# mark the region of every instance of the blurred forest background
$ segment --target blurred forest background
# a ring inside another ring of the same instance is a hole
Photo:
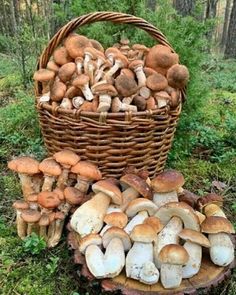
[[[39,160],[46,155],[34,105],[34,90],[32,77],[36,67],[38,58],[52,36],[72,18],[95,11],[116,11],[128,13],[144,18],[162,31],[180,57],[180,61],[189,68],[191,78],[188,87],[187,99],[184,105],[172,149],[168,157],[167,167],[178,169],[184,174],[186,181],[185,187],[201,196],[209,192],[215,192],[224,196],[225,210],[231,221],[236,225],[236,63],[236,0],[93,0],[0,0],[0,250],[0,294],[56,295],[100,294],[98,285],[86,282],[78,278],[80,274],[72,259],[71,253],[67,249],[65,238],[56,249],[46,250],[44,241],[36,236],[23,242],[16,237],[14,221],[15,217],[11,207],[12,201],[21,196],[18,178],[6,169],[7,160],[22,154],[33,155]],[[130,26],[99,22],[82,28],[76,32],[100,41],[105,47],[111,46],[123,37],[129,37],[131,44],[142,43],[150,47],[156,42],[144,32]],[[222,286],[214,289],[213,295],[235,295],[236,282],[235,275]]]

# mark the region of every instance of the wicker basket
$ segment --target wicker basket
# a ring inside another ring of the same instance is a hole
[[[65,148],[72,150],[78,154],[85,160],[89,160],[98,165],[102,172],[103,176],[110,177],[119,177],[125,167],[132,165],[139,169],[144,168],[148,169],[151,177],[161,172],[164,168],[168,152],[171,146],[177,124],[181,110],[181,104],[175,109],[170,110],[169,106],[159,109],[133,113],[129,112],[121,113],[103,113],[81,112],[77,110],[68,110],[58,107],[53,107],[47,103],[37,103],[37,108],[44,141],[49,154],[51,154]],[[101,21],[110,21],[116,23],[131,24],[145,31],[161,44],[165,45],[174,51],[162,33],[146,21],[128,14],[109,12],[98,12],[85,15],[72,20],[59,30],[56,34],[50,41],[47,47],[43,52],[38,63],[38,68],[45,68],[53,52],[57,47],[73,30],[86,24]],[[36,97],[40,96],[42,92],[42,85],[38,81],[35,86],[36,93]],[[185,96],[185,94],[183,90],[181,94],[182,102]]]

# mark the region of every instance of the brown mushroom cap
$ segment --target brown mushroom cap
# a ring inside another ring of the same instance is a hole
[[[99,246],[102,245],[102,239],[100,235],[98,234],[92,234],[94,233],[87,235],[79,240],[79,251],[83,254],[85,253],[86,249],[89,245],[95,245]]]
[[[55,72],[51,70],[47,69],[40,69],[34,73],[33,79],[37,81],[44,82],[49,81],[54,78],[55,74]]]
[[[100,55],[100,52],[97,52],[99,51],[92,47],[87,47],[84,49],[84,53],[90,55],[92,59],[97,59],[98,55]]]
[[[39,167],[39,163],[36,159],[29,157],[23,156],[12,160],[9,162],[8,163],[8,168],[19,173],[32,175],[40,172]]]
[[[116,55],[114,54],[119,54],[120,52],[117,48],[113,47],[109,47],[111,48],[107,48],[105,52],[105,56],[107,57],[111,54]]]
[[[98,42],[98,41],[94,39],[91,39],[89,40],[93,47],[99,51],[104,53],[104,49],[100,42]]]
[[[185,248],[177,244],[170,244],[163,247],[160,252],[158,258],[162,263],[166,264],[183,265],[187,263],[189,258],[189,255]]]
[[[148,77],[147,76],[146,84],[151,90],[156,91],[164,90],[167,86],[168,84],[167,80],[164,76],[159,73],[154,73],[156,74],[153,74]]]
[[[77,164],[80,160],[80,157],[72,151],[64,149],[64,150],[58,152],[53,155],[53,158],[59,163],[66,166],[73,166]]]
[[[30,202],[36,203],[38,199],[38,194],[37,193],[33,193],[27,196],[27,201]]]
[[[57,101],[57,102],[61,101],[64,97],[66,92],[66,85],[63,83],[59,81],[55,81],[51,87],[50,92],[50,96],[53,101]]]
[[[135,69],[141,66],[143,67],[144,66],[144,62],[141,60],[136,60],[132,61],[129,65],[129,69],[133,70],[133,71],[137,70]]]
[[[160,92],[155,92],[154,96],[156,100],[160,99],[164,99],[168,101],[170,100],[170,95],[165,91],[158,91]]]
[[[131,243],[129,235],[122,229],[117,227],[112,226],[114,227],[109,228],[104,234],[102,238],[104,248],[107,248],[108,245],[113,238],[118,238],[122,241],[124,248],[125,251],[128,251],[131,247]]]
[[[92,190],[96,193],[102,192],[107,195],[111,198],[114,204],[122,205],[123,200],[122,194],[119,188],[111,182],[106,180],[100,180],[92,185]]]
[[[128,217],[132,217],[136,215],[138,212],[142,211],[146,211],[150,214],[148,215],[154,215],[154,214],[157,210],[157,205],[156,207],[155,203],[148,199],[144,198],[137,198],[133,200],[128,204],[128,205],[126,209],[126,213]]]
[[[63,190],[59,189],[60,188],[56,188],[52,191],[55,193],[56,193],[60,201],[64,201],[65,198]]]
[[[146,224],[150,225],[156,233],[158,233],[162,230],[164,226],[161,222],[159,218],[152,216],[151,217],[147,217],[144,221],[143,223]]]
[[[198,199],[197,201],[197,205],[199,209],[203,209],[207,204],[215,204],[219,206],[220,207],[224,206],[223,205],[223,197],[213,193],[210,193],[203,197]]]
[[[150,225],[146,224],[139,224],[134,227],[130,235],[130,237],[134,242],[151,243],[156,240],[157,236],[156,232],[155,231]]]
[[[102,94],[106,94],[111,96],[115,96],[117,95],[117,91],[113,85],[106,83],[98,85],[97,86],[93,88],[93,93],[96,94],[100,95]]]
[[[75,72],[76,70],[76,66],[74,62],[70,62],[68,63],[67,63],[61,66],[58,72],[58,76],[62,82],[66,82],[70,80],[72,76]]]
[[[76,165],[71,168],[71,172],[78,174],[83,177],[89,180],[100,180],[102,177],[101,173],[97,166],[91,163],[92,162],[85,161],[81,161],[76,164]]]
[[[73,97],[81,96],[83,95],[82,91],[78,88],[74,86],[70,86],[67,90],[64,96],[65,97],[69,98],[70,99],[75,98]]]
[[[146,109],[146,105],[147,103],[145,99],[146,98],[144,98],[141,96],[135,96],[133,99],[133,104],[136,105],[138,110],[140,111],[144,111]]]
[[[52,60],[50,60],[47,64],[47,69],[52,71],[56,73],[58,72],[59,68],[59,66]]]
[[[130,78],[135,79],[135,75],[130,69],[125,68],[121,69],[120,74],[120,75],[124,75]]]
[[[109,225],[121,228],[124,228],[126,225],[128,221],[128,218],[126,214],[122,212],[112,212],[110,213],[105,215],[104,220],[105,223]]]
[[[42,214],[40,219],[39,222],[39,226],[48,226],[50,223],[49,216],[46,214]]]
[[[53,209],[58,207],[59,206],[61,202],[58,196],[55,192],[51,192],[45,191],[44,192],[40,192],[38,195],[38,201],[39,205],[40,205],[45,208],[49,209]]]
[[[64,191],[65,198],[68,203],[72,205],[77,205],[81,204],[85,196],[84,195],[84,194],[77,189],[73,187],[66,187]]]
[[[119,75],[115,80],[115,84],[116,88],[120,95],[127,97],[131,95],[136,93],[138,89],[138,86],[135,80],[134,79],[124,75]]]
[[[144,72],[146,76],[147,77],[153,74],[154,74],[158,73],[153,69],[149,67],[144,67]]]
[[[173,65],[167,72],[167,76],[168,84],[173,87],[181,89],[185,87],[189,79],[189,72],[186,66],[177,64],[175,65]]]
[[[69,56],[68,52],[65,47],[60,47],[55,50],[54,49],[53,55],[54,61],[57,63],[55,64],[62,65],[72,61],[71,57]]]
[[[179,172],[175,170],[166,170],[158,175],[151,181],[151,185],[154,191],[157,192],[164,193],[176,190],[184,185],[185,181],[183,175]]]
[[[12,206],[17,210],[25,210],[29,208],[29,204],[26,202],[22,200],[18,200],[14,202]]]
[[[41,216],[40,212],[36,211],[37,210],[28,209],[23,211],[22,210],[21,216],[24,221],[28,223],[34,223],[38,222]]]
[[[60,175],[62,171],[60,165],[52,158],[45,158],[39,165],[39,170],[43,172],[44,174],[52,176],[58,176]]]
[[[178,234],[181,239],[197,244],[202,246],[203,247],[209,248],[210,247],[210,243],[206,236],[205,236],[201,233],[197,231],[189,229],[184,229]]]
[[[66,39],[64,43],[65,47],[67,50],[70,56],[75,59],[77,57],[83,57],[84,55],[84,49],[87,47],[92,46],[92,45],[89,40],[89,39],[84,36],[73,33],[66,38]]]
[[[86,74],[82,74],[80,75],[75,79],[74,79],[72,83],[73,85],[74,86],[78,88],[81,88],[82,87],[89,82],[89,76],[85,75]]]
[[[114,58],[117,62],[118,60],[121,65],[121,67],[127,68],[125,67],[127,67],[129,63],[127,57],[121,53],[119,53],[115,55]]]
[[[202,232],[210,234],[223,233],[235,233],[235,231],[232,224],[231,224],[229,220],[223,217],[215,216],[209,216],[211,217],[207,217],[201,224],[201,228]]]
[[[123,182],[139,192],[144,198],[148,198],[151,199],[152,197],[152,193],[151,189],[148,185],[145,180],[138,176],[134,174],[126,174],[120,178],[120,181]]]
[[[146,101],[146,109],[148,110],[152,109],[150,110],[155,109],[157,108],[156,101],[154,98],[155,97],[150,96],[152,97],[149,97]]]

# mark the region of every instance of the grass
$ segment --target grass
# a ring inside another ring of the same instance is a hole
[[[17,177],[6,169],[7,161],[13,156],[17,156],[21,154],[34,154],[39,160],[46,154],[41,137],[36,113],[34,107],[34,99],[31,85],[28,90],[22,90],[20,77],[14,63],[9,57],[1,56],[0,67],[0,250],[0,294],[6,295],[10,294],[45,295],[61,294],[63,295],[98,294],[98,286],[84,281],[78,277],[78,269],[73,263],[71,254],[66,245],[65,236],[59,246],[52,250],[39,250],[40,241],[33,240],[26,244],[18,239],[16,235],[14,222],[15,216],[11,207],[12,201],[21,197],[20,187]],[[203,73],[208,81],[210,91],[203,106],[197,113],[193,111],[191,113],[183,112],[171,152],[168,159],[167,166],[181,170],[186,178],[186,187],[202,196],[207,192],[214,191],[223,195],[225,200],[225,211],[232,222],[236,225],[235,215],[236,211],[236,126],[236,90],[235,85],[236,61],[227,62],[213,59],[207,64],[203,66]],[[231,295],[235,294],[235,274],[222,288],[214,290],[214,294],[226,294]],[[225,184],[225,188],[219,191],[215,185],[214,181],[219,181]]]

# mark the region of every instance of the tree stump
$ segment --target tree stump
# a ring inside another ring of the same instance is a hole
[[[235,261],[226,267],[220,267],[212,263],[209,256],[206,250],[203,254],[201,268],[198,274],[189,279],[183,279],[181,284],[178,288],[174,289],[164,289],[160,282],[153,285],[146,285],[135,280],[127,278],[124,271],[118,276],[112,279],[105,279],[99,280],[101,285],[102,290],[110,292],[120,291],[121,294],[126,295],[183,295],[187,294],[191,295],[196,294],[202,289],[204,289],[204,293],[209,293],[215,287],[229,278],[232,270],[235,266]],[[87,278],[88,281],[98,281],[90,272],[86,264],[84,256],[79,252],[78,247],[80,236],[69,228],[68,226],[69,232],[67,238],[68,245],[73,251],[74,259],[74,263],[81,266],[81,275]]]

